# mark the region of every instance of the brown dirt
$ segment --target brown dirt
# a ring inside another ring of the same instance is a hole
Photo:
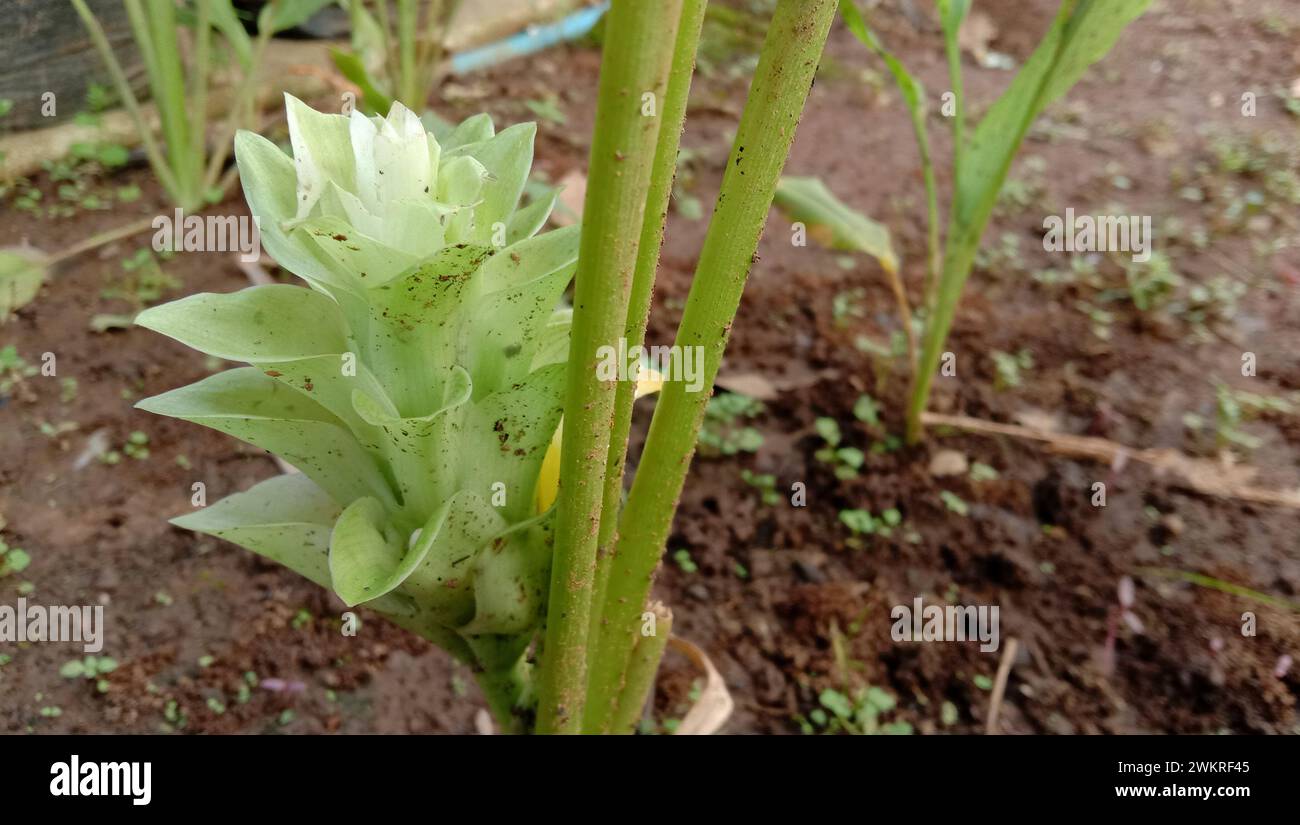
[[[688,551],[698,570],[667,561],[656,590],[675,609],[675,630],[709,652],[737,701],[728,732],[795,732],[823,689],[878,685],[898,696],[898,717],[922,732],[981,732],[998,657],[966,644],[897,644],[889,638],[889,608],[915,599],[1001,606],[1002,636],[1022,642],[1003,708],[1003,730],[1017,733],[1296,732],[1300,669],[1273,676],[1279,655],[1300,656],[1297,613],[1137,572],[1148,565],[1200,572],[1296,602],[1300,585],[1296,512],[1204,497],[1136,465],[1113,469],[1053,456],[1020,441],[935,432],[922,447],[870,453],[859,478],[841,482],[817,459],[816,417],[836,417],[848,443],[865,449],[900,429],[906,382],[900,362],[863,353],[854,342],[898,329],[877,265],[790,243],[789,223],[774,211],[733,334],[725,369],[787,378],[792,384],[755,422],[766,440],[755,455],[696,459],[669,547]],[[1244,192],[1264,187],[1264,175],[1226,172],[1212,151],[1216,136],[1279,136],[1300,174],[1298,124],[1268,92],[1300,76],[1300,14],[1291,2],[1194,2],[1149,14],[1036,128],[1012,174],[1026,202],[1000,211],[984,242],[993,251],[1005,234],[1019,238],[1019,254],[990,257],[972,276],[947,349],[957,354],[958,378],[938,380],[931,408],[1005,422],[1031,409],[1053,414],[1063,430],[1210,456],[1214,442],[1183,427],[1185,412],[1214,416],[1215,379],[1263,395],[1300,391],[1300,264],[1295,206],[1270,201],[1252,223],[1225,215]],[[31,568],[0,583],[8,602],[18,579],[33,582],[38,603],[105,603],[111,654],[122,663],[101,696],[92,682],[58,677],[72,647],[25,646],[0,668],[0,732],[154,731],[183,717],[185,732],[471,732],[478,701],[468,672],[425,643],[372,618],[355,640],[340,636],[334,597],[231,545],[169,528],[164,518],[189,509],[192,482],[204,481],[210,501],[277,471],[264,454],[204,429],[131,410],[130,401],[194,380],[211,370],[202,357],[141,329],[90,334],[90,318],[125,306],[101,295],[135,245],[123,244],[67,265],[0,336],[31,362],[55,352],[60,376],[78,378],[77,396],[61,401],[58,381],[29,377],[0,408],[0,502],[8,542],[31,552]],[[892,228],[914,303],[923,277],[924,217],[919,165],[903,109],[877,64],[837,27],[787,171],[823,177],[840,198]],[[1044,284],[1030,275],[1070,261],[1041,251],[1043,215],[1100,211],[1110,204],[1184,225],[1158,239],[1189,286],[1226,274],[1248,287],[1233,313],[1196,338],[1188,313],[1140,313],[1125,299],[1103,305],[1115,315],[1104,341],[1076,305],[1124,283],[1122,269],[1103,260],[1092,283]],[[523,101],[556,92],[569,125],[541,124],[537,165],[552,181],[584,166],[599,56],[574,47],[457,82],[443,92],[442,112],[462,116],[485,107],[506,122],[530,117]],[[693,152],[691,190],[706,206],[715,195],[744,87],[721,70],[698,86],[684,142]],[[649,341],[668,344],[684,302],[707,221],[671,218]],[[1243,426],[1263,445],[1242,455],[1271,487],[1298,486],[1300,418],[1272,412]],[[124,214],[81,213],[75,219],[41,220],[4,205],[5,234],[54,250],[123,220]],[[1054,2],[981,2],[998,32],[990,47],[1022,61],[1048,22]],[[877,26],[932,91],[947,87],[935,32],[916,29],[886,3]],[[229,257],[180,255],[163,266],[184,285],[170,295],[239,289],[246,282]],[[1098,665],[1119,579],[1133,575],[1143,633],[1120,630],[1113,674]],[[149,433],[151,458],[70,469],[90,434],[103,430],[116,448],[136,429]],[[838,511],[895,507],[904,520],[893,536],[853,540]],[[694,674],[671,658],[661,680],[656,719],[679,718],[688,704]],[[999,471],[996,480],[933,477],[926,468],[937,449],[954,449]],[[1010,75],[967,63],[971,110],[982,111]],[[1020,385],[998,390],[991,351],[1033,353]],[[768,507],[740,477],[742,467],[776,475],[780,503]],[[303,683],[301,692],[239,691],[245,673]],[[871,430],[851,413],[863,392],[882,402],[884,429]],[[121,174],[146,189],[133,214],[161,212],[160,195],[140,169]],[[836,318],[836,295],[860,287],[862,315]],[[76,421],[76,431],[49,439],[38,422]],[[1238,115],[1244,90],[1259,92],[1258,117]],[[833,627],[846,638],[848,673],[835,663]],[[1258,377],[1240,377],[1241,352],[1257,353]],[[942,489],[970,505],[965,517],[944,506]],[[807,484],[807,507],[788,505],[793,483]],[[1240,634],[1242,612],[1257,613],[1258,636]],[[1091,506],[1093,482],[1107,483],[1107,507]],[[941,121],[935,117],[936,157],[949,153]],[[1263,243],[1290,233],[1292,246],[1261,252]],[[940,722],[944,702],[959,711],[955,725]],[[1199,203],[1183,196],[1194,184],[1206,195]]]

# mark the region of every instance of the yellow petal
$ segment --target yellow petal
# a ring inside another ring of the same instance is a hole
[[[535,488],[535,513],[541,514],[552,506],[558,494],[563,423],[561,419],[541,466]],[[636,399],[659,392],[664,383],[663,375],[654,369],[643,368],[641,373],[644,377],[638,379],[635,395]]]
[[[665,380],[663,376],[659,371],[643,366],[640,372],[643,377],[639,378],[637,384],[635,392],[635,398],[639,399],[645,396],[659,392],[662,388]]]
[[[557,497],[560,466],[560,460],[563,423],[562,419],[554,434],[540,469],[535,490],[535,513],[541,514],[551,507]]]

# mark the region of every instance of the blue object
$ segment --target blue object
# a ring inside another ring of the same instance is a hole
[[[523,31],[491,44],[454,55],[451,59],[451,69],[454,74],[464,74],[484,69],[496,64],[537,52],[566,41],[577,39],[590,31],[610,7],[610,0],[605,0],[597,5],[579,10],[556,22],[539,26],[531,26]]]

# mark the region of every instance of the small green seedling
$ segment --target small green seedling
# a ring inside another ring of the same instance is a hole
[[[878,517],[863,509],[852,509],[839,511],[839,520],[856,535],[879,535],[883,537],[891,537],[893,529],[901,524],[902,520],[901,512],[895,508],[889,508],[881,512]]]
[[[742,480],[759,491],[762,503],[767,506],[774,506],[780,502],[781,497],[776,491],[776,477],[772,474],[762,474],[754,473],[746,468],[741,471]]]
[[[939,494],[940,498],[947,509],[952,512],[960,516],[966,516],[969,512],[969,506],[959,495],[947,490],[942,490]]]
[[[991,352],[995,370],[995,388],[1000,391],[1021,386],[1022,371],[1030,369],[1034,366],[1034,360],[1031,353],[1026,349],[1022,349],[1014,354],[995,350]]]
[[[831,465],[835,476],[842,481],[856,478],[865,461],[865,455],[860,449],[849,446],[841,446],[842,436],[840,426],[835,419],[827,417],[818,417],[814,423],[814,427],[825,444],[814,453],[815,458],[820,462]]]
[[[94,680],[99,680],[103,676],[116,670],[118,666],[117,661],[110,657],[88,655],[81,659],[68,660],[60,669],[60,676],[70,679],[83,678]]]
[[[867,686],[856,690],[850,695],[834,689],[825,689],[818,696],[819,707],[811,711],[806,719],[801,720],[801,727],[805,733],[821,732],[827,734],[845,733],[856,735],[909,735],[913,733],[912,725],[904,721],[881,722],[881,716],[893,710],[897,703],[893,695],[879,687]]]
[[[762,446],[764,439],[760,430],[744,422],[758,417],[765,410],[762,402],[739,393],[720,393],[709,400],[705,413],[705,417],[698,436],[698,443],[701,454],[707,456],[729,456],[742,452],[755,453]]]
[[[673,552],[673,559],[684,573],[691,574],[698,572],[698,567],[690,555],[689,550],[682,548]]]
[[[29,554],[21,548],[10,546],[0,535],[0,578],[26,570],[32,561]],[[0,530],[4,525],[3,519],[0,518]]]

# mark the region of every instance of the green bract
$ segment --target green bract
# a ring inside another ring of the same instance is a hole
[[[231,540],[334,590],[347,605],[366,604],[495,675],[516,671],[540,621],[550,566],[549,519],[532,508],[538,472],[560,418],[569,320],[557,306],[573,274],[578,248],[577,226],[536,235],[550,213],[551,199],[517,208],[532,163],[534,124],[520,124],[496,134],[486,114],[468,119],[440,145],[411,111],[396,103],[386,119],[319,113],[290,96],[287,103],[293,159],[256,133],[240,132],[235,148],[244,191],[269,254],[310,286],[265,285],[229,294],[199,294],[142,312],[138,323],[213,356],[249,364],[140,402],[142,409],[203,424],[278,454],[302,473],[273,478],[172,523]]]

